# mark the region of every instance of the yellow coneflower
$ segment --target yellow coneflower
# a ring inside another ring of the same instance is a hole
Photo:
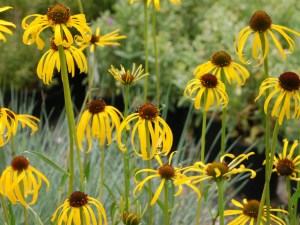
[[[149,181],[156,178],[160,179],[160,183],[157,189],[154,194],[152,199],[150,203],[152,205],[154,205],[158,199],[164,187],[168,181],[172,181],[172,182],[175,186],[179,188],[177,194],[176,192],[176,196],[182,192],[183,185],[185,185],[189,187],[196,192],[199,198],[201,195],[197,187],[192,184],[188,178],[181,173],[181,171],[185,169],[182,169],[171,166],[173,153],[169,158],[168,163],[164,164],[161,159],[159,155],[156,155],[155,158],[159,164],[159,168],[157,169],[148,168],[146,169],[142,169],[137,172],[136,171],[136,176],[141,173],[145,173],[152,174],[145,177],[142,181],[138,182],[136,188],[134,189],[134,193],[141,191],[145,184]]]
[[[40,79],[46,84],[50,84],[52,80],[53,75],[55,71],[55,68],[59,73],[61,69],[61,65],[58,48],[52,39],[51,44],[51,49],[44,53],[39,62],[37,68],[37,74]],[[68,73],[70,73],[74,78],[75,74],[75,70],[77,66],[78,67],[81,73],[87,73],[88,69],[86,57],[85,56],[81,50],[71,45],[64,45],[64,51],[66,58],[67,67]]]
[[[23,128],[27,126],[27,127],[31,128],[32,132],[33,133],[37,131],[38,127],[37,123],[39,122],[39,119],[33,116],[25,114],[17,114],[8,108],[0,107],[0,147],[4,146],[10,139],[12,136],[16,135],[19,122]]]
[[[228,97],[224,83],[215,76],[213,74],[207,73],[198,78],[192,79],[187,85],[184,91],[184,95],[192,98],[194,102],[194,106],[197,110],[203,107],[207,112],[213,105],[221,106],[222,107],[226,107],[228,103]]]
[[[120,69],[118,69],[111,65],[111,68],[108,70],[110,74],[114,77],[114,79],[120,82],[124,85],[130,85],[134,83],[139,80],[148,75],[148,73],[145,73],[142,65],[139,65],[137,68],[135,63],[134,65],[133,63],[131,71],[130,69],[126,70],[125,69],[122,64],[120,67]]]
[[[107,34],[103,35],[100,32],[100,28],[98,27],[97,26],[95,34],[89,35],[90,36],[86,39],[85,39],[80,36],[76,36],[76,42],[81,49],[86,49],[84,48],[90,47],[90,52],[94,52],[96,47],[97,46],[101,47],[108,46],[118,46],[120,45],[119,41],[123,39],[128,38],[124,35],[120,35],[118,29],[111,32]]]
[[[300,105],[300,79],[299,75],[293,72],[285,72],[278,77],[280,78],[271,77],[264,80],[260,87],[258,95],[256,99],[257,100],[263,95],[269,91],[268,95],[265,100],[264,105],[264,111],[267,115],[271,100],[274,98],[273,109],[272,107],[271,116],[277,118],[280,126],[283,122],[284,118],[289,119],[296,118]]]
[[[7,40],[5,36],[3,35],[5,34],[13,35],[11,34],[13,34],[11,30],[7,27],[10,27],[15,28],[17,26],[11,22],[9,22],[4,20],[0,20],[0,41],[2,41],[6,42]],[[10,9],[12,9],[12,7],[8,6],[3,6],[5,7],[0,7],[0,12],[2,12],[6,11]]]
[[[229,221],[227,225],[254,225],[257,220],[258,214],[259,214],[259,210],[260,202],[256,200],[251,200],[243,199],[243,202],[241,203],[233,199],[231,201],[233,205],[237,207],[239,209],[229,210],[225,210],[224,215],[227,216],[238,216],[230,222]],[[272,213],[278,213],[278,212],[286,214],[288,213],[287,211],[280,209],[269,208],[270,214],[270,219],[272,223],[279,225],[286,225],[286,224],[282,219]],[[263,214],[261,220],[260,225],[266,225],[266,221],[267,209],[265,205],[263,209]]]
[[[23,156],[16,156],[11,160],[11,165],[4,170],[1,176],[0,181],[0,193],[7,197],[14,205],[18,202],[25,206],[35,204],[38,198],[39,191],[41,188],[43,181],[49,188],[49,182],[47,178],[39,171],[30,165],[29,160]],[[31,201],[27,204],[27,198],[31,196]]]
[[[135,213],[129,212],[131,213],[127,212],[124,212],[122,215],[122,221],[124,225],[139,225],[141,223],[141,219],[140,215],[139,215]]]
[[[162,0],[147,0],[147,2],[148,8],[152,3],[153,5],[157,11],[159,11],[161,7],[159,6],[161,5],[160,2]],[[169,0],[172,4],[176,5],[180,5],[181,4],[181,0]],[[136,2],[141,1],[139,0],[130,0],[128,1],[131,5],[132,4]]]
[[[245,154],[241,154],[237,156],[235,156],[232,154],[226,154],[222,156],[219,162],[214,162],[206,164],[200,161],[195,163],[194,165],[186,168],[185,169],[183,173],[185,174],[191,172],[195,173],[199,173],[199,175],[195,174],[193,176],[189,176],[189,177],[192,181],[193,184],[198,183],[207,180],[215,180],[215,181],[226,178],[230,178],[233,174],[234,175],[242,173],[247,173],[247,172],[251,174],[250,178],[252,179],[256,177],[256,173],[254,170],[247,168],[242,164],[241,163],[249,157],[255,154],[254,152],[252,152]],[[230,157],[231,161],[230,163],[226,163],[225,159]]]
[[[273,168],[274,167],[272,171],[277,173],[277,174],[281,176],[285,176],[292,180],[299,181],[300,181],[300,179],[299,175],[300,171],[298,167],[300,164],[300,155],[294,156],[295,149],[296,149],[298,145],[298,141],[296,139],[293,143],[291,147],[289,152],[287,151],[289,143],[287,139],[283,139],[284,144],[282,153],[279,154],[278,157],[274,156],[273,164]]]
[[[255,60],[259,59],[261,53],[262,60],[269,54],[269,50],[270,46],[269,39],[272,39],[276,47],[279,51],[282,58],[284,59],[286,58],[286,54],[279,40],[274,33],[274,31],[278,32],[279,36],[284,39],[289,47],[289,52],[294,52],[295,43],[293,39],[288,35],[288,32],[299,36],[300,33],[293,30],[289,28],[279,25],[273,24],[270,16],[264,11],[259,10],[254,13],[251,18],[248,26],[242,29],[238,35],[236,43],[236,50],[238,55],[240,59],[243,63],[248,63],[244,56],[244,48],[247,41],[250,35],[252,34],[254,35],[253,39],[252,48],[252,56]],[[262,49],[263,43],[264,45],[264,49]]]
[[[107,143],[109,145],[112,141],[112,133],[114,130],[118,131],[120,124],[120,118],[123,118],[122,114],[119,110],[112,106],[106,105],[105,101],[101,99],[96,99],[98,100],[93,100],[88,104],[88,108],[84,111],[79,121],[77,128],[77,138],[80,149],[82,149],[84,140],[87,140],[88,150],[90,152],[93,138],[97,139],[100,145],[103,146]]]
[[[94,198],[93,198],[82,192],[76,191],[71,194],[69,198],[65,200],[63,204],[57,208],[51,219],[52,222],[57,221],[56,225],[81,225],[85,224],[102,225],[107,225],[107,218],[105,210],[101,202]]]
[[[117,140],[119,148],[122,152],[127,150],[125,144],[122,143],[123,131],[125,128],[129,129],[130,123],[137,119],[135,124],[132,129],[131,136],[131,143],[134,150],[138,156],[142,157],[142,159],[147,160],[152,159],[156,155],[160,153],[166,155],[171,151],[173,140],[173,135],[171,130],[167,123],[159,116],[159,112],[158,108],[154,105],[150,103],[146,103],[140,107],[139,106],[138,112],[130,115],[122,122],[117,134]],[[137,143],[138,141],[139,148],[136,147]],[[136,134],[138,130],[138,134]]]
[[[70,28],[75,28],[80,34],[84,40],[87,40],[90,33],[91,32],[89,27],[87,24],[86,19],[84,14],[71,15],[70,9],[62,4],[58,3],[51,7],[50,7],[45,15],[39,14],[35,14],[27,16],[23,19],[22,24],[22,28],[25,30],[23,36],[23,42],[28,45],[36,43],[39,49],[44,48],[45,44],[43,40],[40,36],[41,32],[48,28],[52,28],[54,32],[54,42],[57,46],[60,45],[67,44],[71,45],[73,42],[73,38]],[[34,18],[29,24],[28,20],[32,18]]]
[[[220,81],[226,82],[222,79],[226,79],[229,84],[231,84],[235,82],[239,85],[244,85],[246,80],[249,78],[249,73],[247,69],[243,66],[233,61],[231,57],[227,52],[223,51],[219,51],[214,53],[209,61],[198,66],[197,67],[194,72],[194,75],[198,78],[205,74],[210,73],[217,76]],[[222,75],[223,73],[225,76],[224,78]]]

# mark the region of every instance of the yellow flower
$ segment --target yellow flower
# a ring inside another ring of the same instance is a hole
[[[88,108],[84,111],[79,121],[77,128],[77,138],[80,150],[83,146],[84,139],[86,139],[88,146],[88,153],[91,149],[92,141],[93,138],[97,139],[100,145],[103,146],[107,143],[109,145],[112,141],[112,133],[114,130],[118,131],[120,124],[120,118],[123,118],[122,114],[119,110],[112,106],[107,105],[101,98],[97,100],[93,100],[88,104]]]
[[[38,198],[39,191],[42,185],[43,180],[49,188],[49,182],[47,178],[40,172],[36,169],[30,165],[28,159],[23,156],[17,156],[13,158],[10,166],[5,169],[2,174],[0,180],[0,193],[7,197],[14,205],[19,201],[22,205],[27,206],[27,198],[31,196],[31,200],[29,205],[35,204]]]
[[[55,71],[55,68],[59,73],[61,69],[61,65],[58,48],[52,39],[51,44],[51,48],[47,51],[44,53],[39,62],[37,68],[37,74],[40,79],[42,79],[45,84],[49,84],[52,82],[52,78]],[[86,57],[85,56],[81,50],[71,45],[65,45],[64,47],[64,51],[66,58],[67,67],[68,73],[70,73],[74,78],[75,74],[75,69],[79,67],[80,73],[87,73],[88,69]]]
[[[22,22],[22,28],[25,30],[23,36],[23,42],[28,45],[36,43],[39,49],[44,49],[45,43],[40,36],[41,32],[48,28],[52,28],[54,32],[54,41],[57,46],[65,44],[71,45],[73,42],[73,38],[70,28],[75,28],[80,34],[84,40],[87,40],[88,35],[91,31],[86,22],[86,19],[84,14],[71,15],[70,9],[62,4],[58,3],[51,7],[49,7],[46,15],[36,14],[30,15],[25,17]],[[28,24],[28,19],[35,18],[30,22]]]
[[[161,7],[161,3],[159,2],[162,0],[147,0],[147,5],[148,7],[152,4],[157,11],[159,11]],[[176,5],[180,5],[181,4],[181,0],[169,0],[172,4]],[[128,0],[129,3],[132,4],[136,2],[140,2],[142,0]]]
[[[57,208],[51,219],[52,222],[57,221],[56,225],[81,225],[85,224],[102,225],[107,225],[107,218],[105,210],[101,202],[94,198],[93,198],[82,192],[76,191],[71,194],[69,198],[65,200],[63,204]]]
[[[260,202],[256,200],[251,200],[243,199],[243,202],[241,203],[233,199],[231,201],[233,205],[240,209],[229,210],[225,210],[224,215],[227,216],[238,216],[227,224],[228,225],[242,225],[240,224],[247,225],[254,225],[256,222],[259,212],[259,208]],[[278,212],[287,214],[288,212],[284,210],[280,209],[278,209],[270,208],[270,216],[272,224],[282,225],[286,225],[286,224],[282,219],[275,215],[273,214]],[[260,225],[266,225],[266,221],[267,209],[265,205],[263,209],[263,214],[261,220]]]
[[[211,107],[215,105],[223,107],[226,107],[228,103],[228,97],[224,83],[221,81],[215,76],[209,73],[203,75],[199,78],[197,78],[190,80],[186,87],[184,91],[184,95],[192,98],[194,102],[194,107],[197,109],[204,107],[205,111],[208,111]]]
[[[120,45],[119,40],[121,40],[127,38],[125,35],[120,35],[118,29],[111,32],[107,34],[103,35],[100,34],[100,29],[99,26],[96,30],[95,34],[89,35],[87,39],[85,39],[80,36],[76,36],[76,43],[83,49],[88,48],[86,47],[90,46],[90,52],[94,52],[96,46],[104,47],[105,46],[118,46]]]
[[[298,146],[298,142],[299,141],[295,140],[291,147],[289,152],[287,152],[287,149],[289,144],[287,139],[283,139],[283,143],[284,141],[283,152],[278,155],[278,157],[274,156],[273,165],[273,172],[277,172],[278,175],[283,176],[289,177],[291,180],[300,181],[300,177],[298,176],[300,172],[299,168],[298,168],[300,164],[300,155],[295,156],[293,157],[295,150]]]
[[[269,93],[265,100],[264,105],[264,111],[267,115],[269,109],[270,101],[274,98],[273,108],[271,112],[271,116],[277,118],[280,126],[283,122],[284,118],[289,119],[297,117],[297,115],[300,105],[300,77],[296,73],[290,72],[285,72],[278,77],[280,78],[271,77],[264,80],[260,87],[258,95],[256,99],[257,100],[266,93]],[[293,112],[291,115],[291,111]]]
[[[120,69],[118,69],[111,65],[111,68],[108,70],[111,75],[113,76],[115,80],[119,81],[124,85],[130,85],[141,79],[146,76],[148,76],[148,73],[144,73],[144,70],[141,64],[137,68],[135,64],[133,64],[131,70],[125,70],[125,69],[122,64],[120,67]]]
[[[251,169],[245,168],[245,166],[241,163],[249,157],[255,154],[254,152],[252,152],[245,154],[241,154],[238,156],[236,156],[232,154],[225,154],[221,157],[220,162],[214,162],[206,164],[200,161],[195,163],[193,166],[187,167],[183,173],[185,174],[190,172],[197,173],[199,173],[189,177],[192,181],[193,184],[198,183],[207,180],[214,180],[216,181],[220,179],[225,179],[229,178],[233,175],[234,175],[247,172],[251,174],[250,178],[252,179],[256,177],[256,173],[255,171]],[[230,157],[231,161],[230,163],[226,163],[225,159]]]
[[[16,27],[15,24],[12,23],[4,20],[0,20],[0,41],[2,41],[6,42],[7,39],[6,38],[4,35],[4,33],[12,35],[13,34],[11,30],[7,27],[10,27],[15,28]],[[0,7],[0,12],[3,12],[8,10],[13,8],[9,6],[3,6],[5,7]]]
[[[145,169],[142,169],[137,172],[135,176],[136,176],[141,173],[147,173],[152,175],[149,175],[137,184],[136,188],[134,189],[134,193],[141,191],[145,184],[149,181],[156,178],[160,179],[160,183],[157,189],[154,194],[152,199],[150,203],[152,205],[154,205],[158,199],[164,187],[167,183],[168,181],[172,181],[173,185],[179,189],[175,195],[176,196],[180,194],[181,194],[183,187],[181,186],[185,185],[189,187],[193,190],[195,191],[199,198],[200,198],[201,195],[197,187],[193,185],[187,177],[181,173],[182,169],[174,167],[171,165],[172,159],[174,152],[173,152],[169,158],[167,165],[163,163],[159,155],[156,155],[155,159],[156,159],[159,165],[159,169],[153,169],[149,168]]]
[[[299,36],[300,33],[286,27],[279,25],[273,24],[270,16],[264,11],[256,11],[252,16],[250,20],[249,25],[241,30],[238,35],[236,43],[236,50],[238,55],[240,59],[243,63],[247,63],[244,54],[244,49],[246,42],[251,34],[253,34],[252,52],[252,56],[255,60],[259,59],[265,59],[269,53],[270,44],[268,39],[272,39],[276,47],[279,51],[282,58],[284,59],[286,58],[286,54],[279,40],[274,33],[274,31],[278,32],[281,38],[285,40],[289,48],[289,52],[294,52],[295,43],[293,39],[288,35],[288,32]],[[262,49],[263,44],[264,44],[264,48]]]
[[[17,114],[12,111],[8,108],[0,107],[0,147],[4,146],[9,141],[11,137],[16,135],[19,122],[23,128],[27,126],[27,127],[31,128],[32,132],[33,133],[37,131],[38,127],[37,123],[39,122],[39,119],[33,116],[25,114]]]
[[[156,106],[150,103],[146,103],[140,107],[137,113],[134,113],[130,115],[122,122],[117,134],[117,138],[119,149],[122,151],[127,151],[126,146],[122,142],[123,131],[125,128],[129,129],[130,122],[137,120],[131,131],[131,143],[134,150],[138,156],[142,157],[143,160],[147,160],[151,159],[156,155],[160,153],[167,155],[170,151],[172,146],[173,140],[173,135],[171,130],[167,123],[159,115],[159,111]],[[136,141],[139,144],[139,148],[136,147]],[[151,146],[147,146],[149,142]],[[138,134],[136,134],[138,130]]]
[[[203,75],[209,73],[213,73],[211,74],[216,75],[219,80],[226,81],[222,79],[225,79],[230,84],[232,84],[232,82],[236,82],[239,85],[244,85],[246,80],[249,78],[249,73],[247,69],[241,65],[233,61],[231,57],[227,52],[223,51],[219,51],[214,53],[209,61],[200,65],[195,69],[194,73],[197,78],[199,78]]]

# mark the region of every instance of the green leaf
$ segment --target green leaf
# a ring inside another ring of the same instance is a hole
[[[41,219],[38,215],[32,208],[28,206],[29,211],[31,212],[34,217],[35,221],[35,224],[38,225],[44,225],[44,224]]]
[[[66,170],[61,167],[56,163],[50,159],[42,153],[34,151],[26,151],[23,153],[28,154],[34,155],[36,156],[52,167],[62,173],[68,176],[69,176],[69,174]]]

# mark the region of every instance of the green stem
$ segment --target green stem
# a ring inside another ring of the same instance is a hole
[[[227,118],[227,109],[224,107],[223,106],[222,113],[222,120],[221,137],[221,146],[220,153],[221,157],[225,152],[226,144],[226,134]]]
[[[124,194],[125,204],[125,211],[128,212],[129,208],[130,189],[130,165],[129,156],[129,154],[130,156],[129,149],[128,150],[124,152],[123,158],[124,166],[124,186],[125,190]],[[123,93],[124,99],[124,116],[125,118],[128,114],[129,108],[129,87],[127,84],[124,88],[124,95]]]
[[[157,41],[157,23],[156,16],[157,18],[157,13],[155,9],[156,8],[153,8],[152,23],[153,42],[154,46],[155,58],[155,64],[156,82],[156,93],[157,105],[159,105],[160,101],[160,76],[159,59],[159,51]]]
[[[163,200],[165,200],[164,209],[164,225],[170,225],[170,221],[169,208],[169,198],[168,194],[169,196],[168,191],[168,181],[166,181],[164,188],[165,199]]]
[[[201,223],[200,219],[201,217],[202,200],[202,198],[199,198],[198,201],[197,207],[196,211],[195,222],[196,225],[200,225]]]
[[[152,206],[150,206],[149,209],[149,219],[147,224],[149,225],[153,225],[154,221],[153,222],[154,218],[153,220],[154,216],[154,211]],[[151,179],[148,183],[149,187],[148,187],[149,203],[149,205],[153,197],[152,188],[152,183]],[[149,160],[147,161],[148,165],[148,168],[152,168],[152,164],[151,160]]]
[[[23,207],[24,211],[24,225],[29,225],[29,221],[28,218],[29,220],[28,215],[28,210],[25,206]]]
[[[291,218],[291,225],[296,225],[297,218],[297,214],[298,204],[299,199],[297,198],[294,204],[293,213],[292,211]],[[297,187],[296,191],[297,193],[300,189],[300,182],[297,182]],[[297,154],[300,155],[300,144],[298,148]]]
[[[148,13],[147,0],[144,0],[144,39],[145,57],[145,72],[148,73],[149,73],[149,59],[148,34]],[[148,77],[150,76],[146,76],[144,80],[144,99],[145,103],[147,101],[148,93]]]
[[[267,198],[267,192],[269,185],[271,177],[273,164],[273,160],[275,155],[276,144],[278,136],[279,128],[279,124],[277,119],[273,132],[272,141],[270,155],[269,157],[270,161],[268,166],[266,166],[267,173],[264,188],[263,194],[261,199],[260,204],[259,212],[257,222],[257,223],[255,224],[260,225],[261,217],[263,212],[263,208],[265,204],[265,202]],[[266,202],[266,206],[267,218],[266,224],[270,224],[270,219],[268,222],[268,213],[270,216],[270,210],[269,212],[270,207],[270,203]]]
[[[83,14],[84,12],[83,5],[81,0],[77,0],[78,5],[80,13]]]
[[[7,208],[6,203],[3,196],[1,195],[0,194],[0,199],[3,213],[4,221],[7,223],[5,224],[10,224],[9,215],[8,209]]]
[[[288,197],[288,201],[290,201],[291,195],[291,182],[289,178],[290,177],[286,177],[286,186]],[[290,215],[290,212],[289,213]]]
[[[200,158],[201,162],[205,162],[205,150],[206,134],[206,121],[207,123],[206,119],[207,115],[206,117],[206,111],[207,110],[203,109],[202,122],[201,140],[201,156]]]
[[[100,183],[99,194],[99,198],[100,200],[103,195],[104,191],[105,177],[105,151],[104,146],[101,146],[100,149],[100,172],[99,170],[100,174]]]
[[[68,191],[70,195],[73,191],[74,179],[74,156],[75,126],[74,115],[71,96],[69,82],[67,68],[66,59],[63,46],[59,45],[61,46],[58,46],[59,54],[61,65],[61,74],[64,92],[64,96],[66,112],[68,124],[69,132],[69,141],[70,145],[69,160],[69,169],[70,173],[69,180],[69,189]]]
[[[16,156],[16,148],[13,134],[11,137],[11,155],[12,157]]]
[[[219,223],[220,225],[224,225],[224,182],[225,181],[221,180],[217,182],[218,190],[218,206],[220,222]]]

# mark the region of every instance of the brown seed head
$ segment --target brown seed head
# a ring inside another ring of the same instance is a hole
[[[295,167],[294,163],[291,160],[287,159],[280,159],[277,164],[276,167],[277,172],[282,176],[287,176],[291,175],[294,171]]]
[[[63,4],[58,3],[53,6],[49,8],[47,14],[48,20],[52,21],[55,24],[66,24],[68,21],[70,17],[70,10],[69,8],[64,6]]]
[[[147,120],[152,120],[156,118],[158,116],[159,112],[156,106],[150,103],[145,103],[144,105],[140,106],[138,112],[140,117]]]
[[[71,207],[73,207],[78,208],[83,206],[87,204],[88,202],[88,195],[84,193],[79,191],[74,191],[76,192],[73,192],[69,198],[69,203]]]
[[[258,215],[260,202],[256,200],[249,200],[247,204],[245,206],[244,204],[243,214],[253,218],[257,218]]]
[[[28,159],[23,156],[17,156],[13,158],[11,162],[11,166],[15,171],[22,172],[22,171],[27,169],[30,163],[29,163]]]
[[[134,214],[136,213],[124,212],[122,216],[122,220],[124,225],[139,225],[141,221],[141,219],[138,215]]]
[[[284,90],[289,91],[298,91],[300,88],[300,76],[293,72],[285,72],[279,76],[279,81],[280,85]]]
[[[93,44],[94,44],[99,41],[100,37],[96,35],[93,34],[91,37],[90,43]]]
[[[175,172],[174,168],[170,165],[168,164],[164,164],[166,165],[161,166],[158,170],[159,173],[162,178],[169,180],[175,176]]]
[[[226,163],[220,162],[212,162],[214,163],[210,163],[206,169],[207,175],[211,176],[215,178],[220,178],[216,176],[218,175],[217,174],[215,170],[217,169],[219,170],[221,174],[220,177],[221,177],[229,171],[229,168]]]
[[[249,25],[251,28],[253,30],[257,32],[264,32],[268,30],[271,27],[272,21],[271,17],[264,11],[260,10],[257,10],[252,16],[250,20]]]
[[[91,114],[97,114],[104,111],[106,106],[106,104],[104,100],[100,99],[95,99],[97,100],[92,100],[88,105],[88,109]]]
[[[215,88],[217,86],[218,82],[217,77],[211,74],[206,74],[204,75],[203,75],[199,78],[201,82],[202,85],[207,88]]]
[[[223,51],[218,51],[213,54],[211,58],[211,62],[215,65],[220,67],[224,67],[229,66],[232,60],[231,57],[227,52]]]
[[[126,84],[130,84],[134,81],[135,77],[131,74],[127,72],[126,73],[121,75],[121,78],[125,85]]]

